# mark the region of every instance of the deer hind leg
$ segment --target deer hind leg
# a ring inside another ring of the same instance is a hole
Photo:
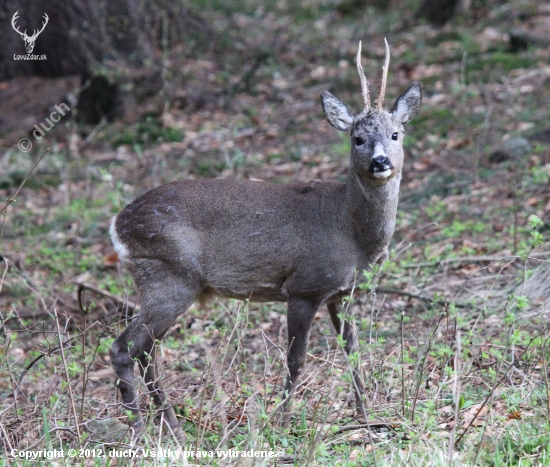
[[[285,401],[280,410],[279,417],[279,424],[283,426],[287,426],[290,420],[291,410],[291,398],[294,391],[300,374],[306,359],[307,347],[312,323],[319,305],[318,300],[299,298],[291,298],[288,302],[288,311],[287,315],[288,331],[288,344],[287,359],[288,375],[284,392]]]
[[[340,303],[336,301],[326,304],[333,324],[338,334],[341,335],[346,344],[345,345],[345,350],[348,355],[358,351],[358,347],[355,323],[344,319],[343,326],[339,315],[342,311],[342,307]],[[354,389],[358,414],[363,414],[363,399],[365,395],[363,384],[360,377],[360,370],[358,366],[353,369]]]
[[[182,282],[181,278],[168,276],[165,272],[155,283],[141,284],[140,289],[142,296],[141,312],[121,335],[113,343],[110,350],[111,359],[116,377],[116,385],[121,393],[123,406],[131,411],[130,424],[136,429],[143,429],[143,420],[140,414],[134,377],[135,360],[140,362],[140,369],[155,403],[164,413],[164,418],[173,430],[178,430],[177,421],[173,408],[165,406],[165,396],[156,374],[155,353],[155,342],[161,339],[179,315],[183,313],[193,302],[198,292],[198,287],[191,287]]]

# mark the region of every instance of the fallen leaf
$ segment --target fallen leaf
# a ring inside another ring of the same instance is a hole
[[[472,140],[470,138],[466,137],[464,138],[450,138],[446,145],[446,149],[450,150],[451,149],[460,149],[471,145],[472,144]]]
[[[413,169],[420,172],[425,171],[427,170],[429,166],[426,162],[421,161],[417,161],[413,163]]]
[[[227,414],[228,419],[231,420],[238,420],[239,424],[244,424],[247,422],[248,418],[246,413],[240,412],[232,412]]]
[[[463,417],[463,427],[466,428],[470,425],[478,427],[483,425],[485,421],[485,417],[488,412],[488,408],[485,404],[480,411],[480,403],[472,406],[464,412]]]
[[[480,269],[479,266],[475,265],[468,265],[463,267],[458,271],[463,274],[468,276],[474,273]]]
[[[104,265],[110,266],[108,265],[113,265],[119,262],[119,258],[116,252],[112,252],[104,256],[104,262],[103,260]]]
[[[462,243],[463,243],[463,246],[474,249],[474,250],[479,251],[482,249],[479,244],[478,244],[474,242],[469,239],[464,239]]]
[[[493,408],[494,412],[501,416],[506,416],[508,413],[508,409],[506,405],[503,401],[497,401],[493,406]]]

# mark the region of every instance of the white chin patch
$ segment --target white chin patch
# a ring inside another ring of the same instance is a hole
[[[374,177],[379,179],[383,179],[387,178],[391,176],[392,171],[391,169],[387,169],[387,170],[380,172],[373,172]]]

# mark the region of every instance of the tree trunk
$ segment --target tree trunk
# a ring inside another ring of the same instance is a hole
[[[116,98],[117,91],[123,84],[132,83],[128,88],[139,89],[139,94],[156,93],[162,85],[161,75],[163,64],[164,52],[173,50],[177,45],[184,54],[201,53],[209,46],[214,36],[212,29],[197,15],[188,10],[180,0],[50,0],[46,2],[38,2],[31,0],[14,0],[0,3],[0,35],[2,42],[0,49],[0,81],[22,76],[58,77],[77,74],[82,77],[84,100],[79,106],[81,113],[91,123],[112,114],[112,104],[121,101]],[[27,56],[24,39],[12,26],[12,21],[17,11],[16,25],[20,32],[29,35],[41,28],[47,13],[49,19],[43,31],[36,37],[33,55],[46,56],[46,60],[16,60],[14,56]],[[95,79],[96,74],[104,79]]]
[[[424,19],[435,26],[441,27],[447,23],[452,17],[460,0],[424,0],[415,15],[415,19]]]
[[[523,295],[530,299],[535,306],[542,305],[547,307],[550,306],[550,265],[547,263],[542,263],[537,267],[523,286],[519,285],[514,292],[517,295]]]

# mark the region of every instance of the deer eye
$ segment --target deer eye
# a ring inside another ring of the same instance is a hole
[[[364,140],[362,138],[358,137],[357,138],[356,136],[355,141],[356,146],[362,146],[364,144]]]
[[[391,137],[392,137],[392,140],[397,141],[398,139],[398,133],[396,132],[394,132]]]

